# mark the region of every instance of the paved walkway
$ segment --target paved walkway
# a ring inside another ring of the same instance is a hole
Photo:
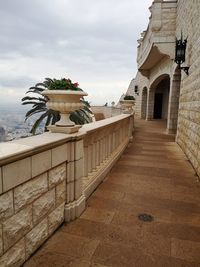
[[[165,126],[163,121],[137,121],[134,142],[128,147],[123,155],[106,179],[93,194],[88,201],[86,210],[79,219],[67,225],[62,226],[46,243],[24,266],[29,267],[58,266],[83,267],[104,267],[108,266],[127,267],[187,267],[200,266],[200,188],[198,180],[193,170],[181,151],[175,143],[173,135],[166,135],[164,131]],[[140,213],[147,213],[154,217],[153,222],[142,222],[137,218]]]

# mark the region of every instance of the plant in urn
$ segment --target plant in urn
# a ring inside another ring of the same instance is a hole
[[[73,133],[78,131],[81,127],[81,125],[77,125],[72,121],[70,119],[70,114],[75,111],[80,110],[83,106],[82,100],[83,96],[87,96],[87,93],[80,88],[78,83],[74,83],[69,79],[63,78],[59,79],[52,79],[46,78],[45,81],[46,89],[41,93],[48,99],[47,106],[48,108],[60,112],[60,120],[55,123],[56,124],[46,127],[53,132]]]

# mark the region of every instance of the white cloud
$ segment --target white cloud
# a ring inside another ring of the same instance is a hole
[[[92,102],[96,104],[104,104],[107,102],[117,101],[121,94],[126,91],[130,81],[136,73],[136,54],[137,40],[141,31],[146,28],[148,21],[148,7],[152,1],[148,0],[139,1],[137,0],[103,0],[99,1],[95,0],[19,0],[17,1],[7,0],[1,2],[0,17],[1,15],[0,26],[1,30],[0,39],[0,102],[8,100],[10,96],[9,90],[12,90],[12,101],[18,101],[24,94],[27,89],[35,83],[42,80],[46,77],[63,77],[67,75],[73,80],[79,82],[81,87],[87,91]]]

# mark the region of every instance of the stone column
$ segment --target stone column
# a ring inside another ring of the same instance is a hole
[[[177,129],[178,114],[179,104],[180,89],[181,75],[180,70],[177,70],[174,74],[170,86],[169,104],[168,113],[167,127],[167,131],[169,134],[176,133]]]
[[[146,120],[151,120],[153,119],[154,111],[154,92],[153,90],[149,90],[148,92],[147,103],[147,109]]]
[[[142,119],[146,119],[147,109],[147,88],[145,87],[142,92],[141,103],[141,117]]]
[[[134,113],[130,116],[129,129],[129,141],[132,142],[133,140],[134,125]]]
[[[66,183],[67,191],[67,196],[65,208],[65,221],[68,222],[73,220],[81,215],[85,208],[85,197],[83,194],[83,190],[82,186],[84,174],[84,155],[83,138],[84,134],[82,135],[78,135],[80,136],[74,138],[73,142],[71,142],[72,147],[70,158],[69,156],[70,159],[67,165],[67,185]]]

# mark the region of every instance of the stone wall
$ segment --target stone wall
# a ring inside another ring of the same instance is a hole
[[[121,154],[127,145],[132,135],[133,119],[131,115],[124,114],[83,126],[79,132],[71,135],[67,134],[45,133],[41,135],[35,136],[0,144],[0,266],[21,266],[30,256],[64,221],[68,222],[80,216],[85,208],[85,200],[95,189],[102,180]]]
[[[28,152],[28,146],[24,145],[18,141],[18,143],[10,142],[1,145],[7,146],[8,152],[6,156],[1,153],[3,165],[0,168],[1,177],[0,206],[0,266],[20,266],[55,230],[64,220],[64,208],[66,200],[67,177],[70,161],[70,156],[69,152],[73,143],[67,143],[46,150],[37,154],[34,150],[29,156],[24,155]],[[29,145],[39,142],[44,149],[44,140],[47,143],[49,136],[44,134],[42,139],[38,137],[24,139],[23,142],[30,140]],[[22,152],[15,155],[15,147],[22,148],[26,146],[27,149]],[[15,156],[16,160],[11,158]]]
[[[190,160],[198,174],[200,177],[200,107],[200,38],[200,15],[200,1],[196,0],[179,0],[178,3],[176,36],[180,38],[182,30],[183,38],[189,37],[188,38],[186,56],[186,60],[185,65],[190,67],[188,76],[182,71],[181,81],[180,96],[179,112],[178,121],[178,126],[177,141]]]
[[[146,76],[148,81],[147,84],[148,93],[147,106],[147,119],[152,119],[152,115],[154,96],[151,89],[156,81],[163,75],[169,75],[170,79],[170,89],[168,110],[167,123],[167,129],[168,133],[177,133],[176,140],[191,162],[200,177],[200,154],[199,150],[200,146],[200,71],[200,20],[200,1],[196,0],[187,0],[169,1],[157,0],[153,2],[151,9],[152,15],[146,32],[142,33],[142,37],[139,41],[138,58],[138,67],[142,74]],[[184,72],[179,70],[174,62],[175,50],[175,37],[181,39],[181,31],[184,39],[187,38],[186,62],[183,65],[190,67],[188,77]],[[157,46],[163,57],[158,60],[159,53],[157,53],[157,58],[150,53],[152,46]],[[143,106],[142,118],[145,113],[144,104],[146,98],[146,94],[143,99],[139,97],[137,105]],[[144,81],[138,79],[139,86],[144,87]],[[136,81],[139,76],[137,73]]]

